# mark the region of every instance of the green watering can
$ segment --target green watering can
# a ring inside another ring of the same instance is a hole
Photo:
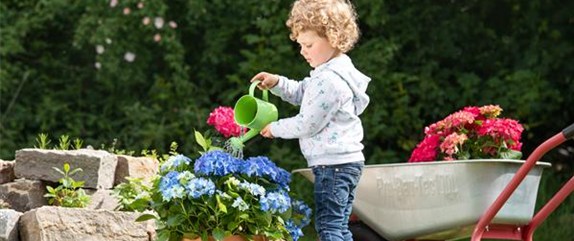
[[[236,149],[242,149],[245,142],[258,135],[261,130],[268,124],[278,119],[278,112],[276,107],[272,103],[268,102],[268,90],[262,90],[262,99],[256,98],[254,94],[255,88],[261,81],[253,81],[249,89],[249,95],[242,96],[236,103],[234,109],[234,119],[240,126],[249,128],[250,130],[242,136],[231,138],[230,140],[232,148]]]

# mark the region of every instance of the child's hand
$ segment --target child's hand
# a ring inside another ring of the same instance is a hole
[[[260,134],[265,137],[268,138],[273,139],[274,137],[271,132],[270,127],[270,125],[266,125],[263,130],[260,131]]]
[[[262,90],[272,88],[276,86],[279,80],[279,76],[277,75],[265,72],[260,72],[251,79],[250,82],[253,82],[258,80],[262,82],[258,84],[258,88]]]

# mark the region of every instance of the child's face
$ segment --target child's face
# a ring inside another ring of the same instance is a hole
[[[319,36],[316,31],[308,30],[309,31],[304,31],[299,34],[296,40],[300,45],[301,47],[300,53],[307,61],[313,68],[319,66],[324,63],[335,57],[339,52],[336,48],[332,47],[326,38]]]

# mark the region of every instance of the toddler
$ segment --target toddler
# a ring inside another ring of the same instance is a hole
[[[359,30],[356,21],[356,13],[351,3],[347,0],[298,0],[293,4],[287,24],[291,31],[290,38],[301,46],[300,53],[313,69],[308,77],[299,82],[285,77],[265,72],[257,73],[251,81],[260,80],[259,88],[268,89],[283,100],[295,105],[300,105],[300,113],[293,117],[281,119],[266,126],[261,132],[264,137],[289,139],[298,138],[301,150],[315,176],[314,188],[315,208],[315,227],[321,241],[341,240],[352,241],[352,236],[348,228],[348,223],[356,188],[360,178],[365,160],[362,150],[363,129],[359,116],[369,104],[369,98],[365,92],[370,79],[355,68],[350,58],[345,54],[354,46],[359,36]]]

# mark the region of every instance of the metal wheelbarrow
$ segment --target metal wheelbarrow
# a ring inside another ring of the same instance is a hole
[[[366,165],[356,191],[353,212],[367,225],[379,235],[388,240],[454,240],[469,237],[474,241],[484,238],[495,239],[525,240],[530,241],[536,229],[574,189],[574,177],[567,182],[543,208],[534,215],[534,211],[540,178],[544,168],[550,167],[550,163],[538,162],[545,153],[569,139],[574,138],[574,123],[539,146],[526,160],[482,159],[417,163]],[[311,168],[293,170],[311,181],[315,181]]]

